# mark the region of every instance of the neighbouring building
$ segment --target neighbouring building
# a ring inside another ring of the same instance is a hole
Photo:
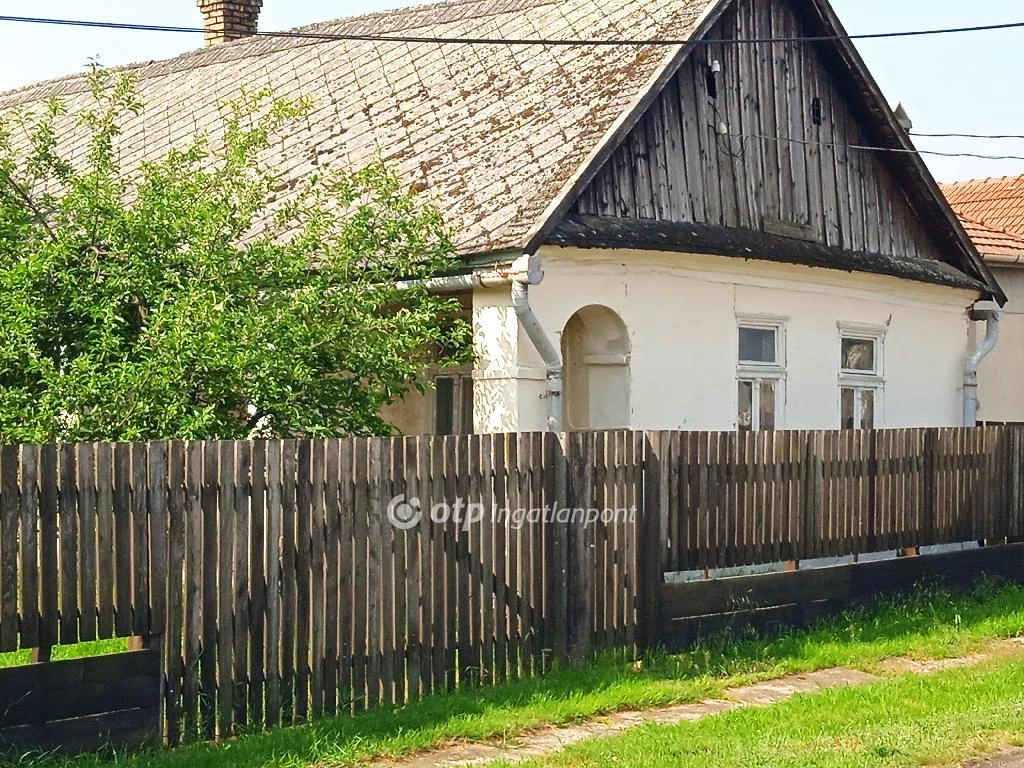
[[[475,365],[439,376],[431,394],[394,405],[389,414],[406,432],[517,431],[619,427],[722,430],[939,426],[962,424],[965,362],[973,352],[971,309],[981,300],[1004,301],[1002,290],[952,211],[826,0],[463,0],[333,21],[307,28],[310,37],[252,37],[261,3],[202,1],[210,47],[171,60],[132,66],[146,110],[120,137],[126,154],[139,161],[218,123],[221,103],[242,88],[273,87],[281,96],[313,98],[310,119],[280,144],[278,158],[293,180],[324,164],[364,165],[378,152],[436,200],[454,225],[466,275],[433,281],[434,290],[461,293],[475,325]],[[85,81],[73,77],[0,95],[0,109],[37,104],[58,95],[75,105],[89,98]],[[587,42],[613,39],[636,43],[594,46]],[[555,40],[562,44],[522,44],[523,39]]]
[[[983,421],[1024,423],[1024,391],[1021,386],[1024,376],[1024,175],[944,184],[942,189],[1006,295],[1008,301],[1003,308],[1000,326],[1000,339],[995,349],[982,365],[979,376],[980,416]]]

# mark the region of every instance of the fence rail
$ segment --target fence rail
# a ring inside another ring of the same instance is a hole
[[[417,698],[430,692],[542,673],[557,661],[582,661],[597,647],[629,649],[659,641],[659,592],[664,572],[793,560],[979,539],[1010,539],[1024,536],[1020,463],[1024,427],[1004,428],[743,434],[610,432],[421,438],[6,446],[0,447],[0,652],[111,637],[143,636],[163,652],[166,736],[169,743],[229,735],[244,727],[272,725]]]

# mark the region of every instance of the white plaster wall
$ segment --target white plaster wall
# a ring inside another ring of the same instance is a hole
[[[1000,324],[1000,339],[994,351],[983,361],[979,370],[979,396],[980,400],[979,419],[986,421],[1006,422],[1024,422],[1024,267],[993,267],[994,275],[1008,297]],[[979,323],[974,326],[974,337],[978,343],[984,335],[986,325]]]
[[[557,337],[576,310],[591,304],[605,305],[618,313],[628,328],[632,350],[630,389],[631,428],[727,430],[736,429],[737,314],[761,313],[786,316],[787,357],[786,408],[780,427],[790,429],[833,429],[839,427],[839,322],[853,322],[888,326],[884,349],[885,381],[880,427],[954,426],[960,424],[962,366],[968,351],[969,324],[965,310],[977,299],[976,293],[885,277],[729,258],[664,253],[545,248],[541,254],[546,278],[530,290],[531,302],[544,327]],[[476,427],[481,431],[544,429],[545,417],[543,368],[535,352],[510,315],[504,291],[478,291],[474,298],[474,320],[477,332],[477,387],[490,395],[477,401]],[[501,399],[519,404],[516,414],[504,406],[488,405]]]

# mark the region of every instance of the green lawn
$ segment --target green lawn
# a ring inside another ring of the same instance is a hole
[[[774,768],[891,768],[928,765],[955,766],[972,757],[992,753],[1008,745],[1024,745],[1024,664],[1015,659],[923,677],[907,676],[888,682],[857,688],[836,689],[798,697],[769,708],[740,710],[695,722],[669,726],[648,725],[617,737],[582,742],[556,755],[522,764],[527,768],[576,768],[613,765],[619,768]]]
[[[888,656],[947,657],[965,654],[994,638],[1016,635],[1024,630],[1024,586],[984,584],[969,592],[952,593],[933,589],[920,591],[916,596],[845,614],[810,629],[772,638],[718,639],[681,654],[652,654],[640,663],[605,657],[585,670],[557,670],[544,678],[439,696],[400,708],[380,708],[354,717],[346,716],[267,733],[247,735],[220,745],[195,745],[172,752],[109,757],[115,764],[137,768],[208,768],[280,766],[291,768],[346,766],[374,755],[397,755],[457,739],[480,739],[509,735],[545,723],[567,723],[624,708],[641,708],[694,701],[721,694],[725,687],[784,674],[841,665],[868,668]],[[89,755],[72,761],[35,760],[39,765],[88,768],[104,761]]]
[[[53,647],[51,660],[56,661],[119,653],[128,650],[128,640],[121,638],[83,642],[77,644]],[[30,650],[25,650],[5,653],[0,653],[0,668],[26,664],[30,663]]]

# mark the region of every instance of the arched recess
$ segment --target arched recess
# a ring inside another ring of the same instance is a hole
[[[567,323],[562,334],[561,342],[564,365],[564,425],[567,430],[587,430],[630,427],[629,386],[630,343],[627,328],[619,316],[608,307],[593,305],[579,310]]]

